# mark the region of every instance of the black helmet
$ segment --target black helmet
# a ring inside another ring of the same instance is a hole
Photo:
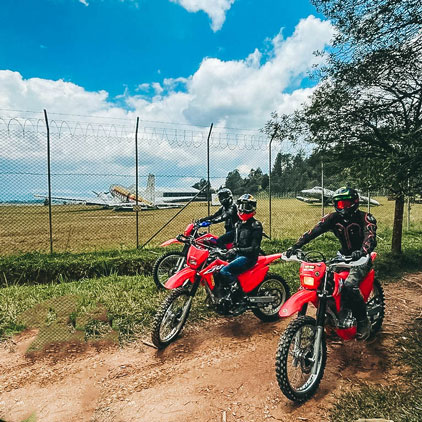
[[[344,216],[348,216],[354,213],[358,209],[359,205],[359,194],[355,189],[347,187],[341,187],[334,192],[333,198],[333,202],[336,212],[337,212]]]
[[[241,196],[240,196],[237,201],[238,211],[241,213],[251,213],[255,211],[256,211],[257,202],[255,198],[250,194],[245,194]]]
[[[227,188],[220,188],[217,193],[219,201],[220,201],[221,205],[226,206],[231,205],[233,201],[233,196],[231,190]]]

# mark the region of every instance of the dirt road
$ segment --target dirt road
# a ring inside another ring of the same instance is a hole
[[[33,414],[38,422],[175,422],[242,421],[247,422],[278,421],[326,421],[328,408],[338,394],[361,383],[398,383],[404,369],[390,366],[389,349],[406,324],[422,313],[422,273],[406,276],[400,283],[385,286],[386,314],[383,330],[371,344],[330,339],[326,371],[318,391],[313,399],[301,406],[293,405],[281,394],[275,378],[274,361],[277,343],[288,321],[268,324],[261,323],[251,313],[235,319],[222,319],[197,327],[188,326],[179,339],[162,352],[140,342],[124,348],[83,348],[73,345],[50,348],[44,355],[32,359],[25,356],[25,351],[37,333],[28,331],[14,339],[14,343],[0,345],[0,417],[9,422],[20,422]],[[393,295],[400,300],[393,301]]]

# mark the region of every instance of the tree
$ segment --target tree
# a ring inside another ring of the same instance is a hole
[[[207,186],[208,184],[206,179],[202,178],[201,178],[199,182],[197,182],[193,185],[191,186],[194,188],[200,190]]]
[[[198,182],[191,186],[196,189],[200,190],[204,189],[203,192],[203,194],[207,195],[208,190],[206,189],[209,185],[207,180],[203,178],[201,178],[199,182]],[[210,186],[210,190],[209,191],[210,195],[216,191]],[[209,197],[208,199],[210,199]]]
[[[244,182],[238,170],[236,169],[230,172],[229,172],[226,178],[226,181],[225,186],[231,190],[234,195],[238,195],[244,193],[243,190],[243,186]]]
[[[303,137],[317,145],[327,159],[340,164],[344,172],[358,177],[368,186],[388,189],[396,200],[392,245],[392,252],[401,253],[401,247],[403,212],[405,195],[412,195],[422,188],[420,175],[422,171],[422,83],[421,33],[416,31],[422,20],[422,6],[413,0],[313,0],[314,4],[333,21],[337,28],[333,50],[326,65],[319,69],[323,81],[312,95],[310,103],[292,115],[273,116],[266,128],[269,133],[278,127],[278,136]]]
[[[263,179],[263,175],[262,170],[258,167],[256,170],[252,169],[250,171],[248,177],[244,180],[244,184],[243,188],[245,193],[255,194],[261,190],[262,183]]]

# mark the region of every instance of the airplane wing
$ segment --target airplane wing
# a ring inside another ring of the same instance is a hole
[[[359,195],[361,204],[362,203],[366,203],[367,204],[369,199],[370,204],[375,206],[379,206],[380,204],[379,202],[372,198],[369,198],[365,196],[361,195]]]
[[[56,196],[51,196],[52,201],[71,202],[71,203],[87,205],[101,206],[105,206],[110,205],[102,199],[88,198],[76,198]],[[39,198],[46,200],[48,200],[49,196],[43,195],[34,194],[34,197]]]
[[[320,203],[321,201],[320,199],[312,198],[308,198],[301,196],[296,196],[296,200],[297,199],[303,202],[308,203]]]

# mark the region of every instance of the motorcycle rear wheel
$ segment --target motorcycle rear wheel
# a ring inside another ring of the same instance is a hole
[[[252,309],[253,314],[264,322],[270,322],[278,320],[280,318],[278,314],[281,307],[290,296],[290,289],[287,283],[281,276],[274,274],[267,274],[263,281],[253,292],[253,296],[277,296],[277,302],[261,306]]]
[[[182,330],[185,324],[189,314],[192,302],[193,296],[190,295],[189,289],[181,287],[172,291],[162,304],[155,317],[153,322],[152,335],[152,343],[159,349],[163,349],[173,341],[175,340]]]
[[[317,389],[323,376],[325,368],[327,356],[327,350],[325,336],[323,333],[315,375],[311,372],[313,364],[312,360],[316,330],[316,320],[309,316],[300,316],[289,324],[282,336],[279,343],[276,355],[276,376],[280,389],[287,398],[297,403],[302,403],[311,398]]]
[[[168,279],[169,278],[181,269],[183,268],[186,262],[186,257],[184,253],[179,251],[174,251],[166,253],[156,260],[153,267],[153,278],[156,285],[158,289],[165,289],[165,284]]]

